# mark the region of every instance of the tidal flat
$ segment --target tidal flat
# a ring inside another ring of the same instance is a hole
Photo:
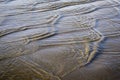
[[[0,80],[120,80],[120,0],[0,0]]]

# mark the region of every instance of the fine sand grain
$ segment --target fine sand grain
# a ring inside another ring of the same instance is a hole
[[[120,22],[120,0],[0,0],[0,80],[120,80]]]

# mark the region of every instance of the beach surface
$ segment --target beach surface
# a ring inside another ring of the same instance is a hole
[[[0,80],[120,80],[120,0],[0,0]]]

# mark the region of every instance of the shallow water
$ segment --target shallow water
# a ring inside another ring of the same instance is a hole
[[[120,78],[120,48],[119,50],[120,44],[120,0],[0,0],[0,80],[119,80]]]

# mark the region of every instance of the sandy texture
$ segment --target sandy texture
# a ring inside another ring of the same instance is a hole
[[[120,80],[120,22],[120,0],[0,0],[0,80]]]

